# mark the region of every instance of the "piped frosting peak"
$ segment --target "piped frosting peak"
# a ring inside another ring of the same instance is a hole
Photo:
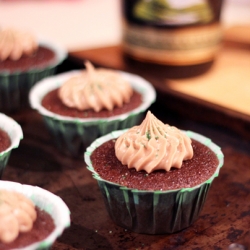
[[[7,59],[16,60],[20,59],[23,55],[31,55],[36,51],[38,47],[38,43],[36,39],[32,34],[28,32],[10,28],[5,28],[7,29],[0,29],[0,61],[3,61]]]
[[[85,64],[86,70],[83,71],[78,75],[71,78],[62,85],[59,90],[59,96],[62,102],[67,106],[72,108],[76,108],[82,110],[92,109],[97,112],[102,109],[113,110],[115,106],[120,107],[125,103],[129,102],[133,92],[132,88],[128,82],[117,72],[113,70],[103,69],[104,68],[95,69],[91,63],[87,61]]]
[[[135,168],[137,171],[144,170],[148,173],[161,169],[168,171],[173,167],[176,168],[181,168],[183,161],[193,158],[193,149],[191,143],[191,139],[175,127],[163,123],[159,120],[149,111],[141,125],[133,127],[120,136],[116,141],[115,146],[115,152],[117,157],[123,164],[128,166],[128,168]]]

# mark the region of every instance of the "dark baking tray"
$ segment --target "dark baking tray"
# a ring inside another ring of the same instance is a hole
[[[216,143],[220,145],[225,156],[225,163],[221,170],[219,177],[215,179],[208,195],[207,200],[198,220],[188,228],[180,232],[169,235],[144,235],[134,233],[115,225],[110,219],[106,210],[97,184],[86,167],[83,159],[75,159],[65,156],[54,147],[53,140],[47,131],[39,114],[30,109],[24,110],[10,115],[21,124],[25,136],[19,147],[13,151],[3,176],[3,179],[42,187],[58,195],[64,200],[71,210],[71,225],[53,245],[52,250],[69,250],[82,249],[86,250],[103,249],[111,250],[122,249],[156,249],[163,250],[170,249],[191,250],[208,249],[225,250],[231,243],[249,244],[250,208],[250,143],[247,137],[249,122],[246,118],[208,103],[175,93],[168,89],[161,89],[161,79],[160,74],[155,74],[156,70],[150,69],[124,59],[120,46],[111,47],[77,52],[70,52],[70,56],[59,69],[58,73],[73,69],[83,68],[83,61],[87,59],[91,61],[97,66],[103,66],[127,71],[140,74],[151,81],[158,91],[158,99],[150,108],[152,112],[164,122],[177,126],[182,129],[187,129],[195,131],[209,137]],[[194,109],[196,112],[187,112],[186,109]],[[230,126],[225,122],[230,121]]]

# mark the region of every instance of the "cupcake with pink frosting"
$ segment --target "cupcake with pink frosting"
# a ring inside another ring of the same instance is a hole
[[[9,250],[13,249],[20,250],[37,250],[35,249],[45,250],[50,249],[55,241],[63,232],[66,228],[70,226],[70,212],[67,206],[61,198],[42,188],[29,185],[23,185],[16,182],[4,181],[0,181],[0,218],[1,222],[0,227],[0,250]]]
[[[161,234],[177,232],[189,226],[197,219],[206,199],[208,191],[215,177],[217,177],[222,166],[224,157],[219,147],[208,138],[191,131],[182,131],[173,126],[162,123],[149,111],[141,124],[128,129],[116,131],[99,138],[92,143],[87,149],[84,156],[87,167],[97,181],[103,196],[106,207],[111,218],[117,225],[138,233],[153,234]]]
[[[28,94],[31,87],[39,80],[50,75],[54,74],[56,67],[65,59],[66,55],[65,50],[51,42],[38,38],[30,32],[13,28],[2,28],[0,31],[0,92],[1,96],[0,105],[0,111],[5,112],[12,112],[20,110],[22,108],[27,108],[28,104]]]
[[[96,68],[89,62],[85,62],[86,69],[82,70],[76,70],[60,74],[53,77],[49,77],[37,83],[30,91],[30,105],[41,114],[47,126],[53,137],[57,147],[60,151],[67,155],[75,157],[83,157],[84,151],[95,139],[112,131],[131,127],[141,122],[144,112],[155,101],[156,93],[154,89],[150,83],[139,76],[124,72],[102,68]]]

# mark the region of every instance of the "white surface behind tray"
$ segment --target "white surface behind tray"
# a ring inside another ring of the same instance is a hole
[[[0,26],[12,26],[19,27],[31,30],[42,36],[61,44],[70,51],[114,45],[118,44],[121,39],[121,0],[38,0],[0,0]],[[225,26],[237,25],[246,23],[250,24],[250,0],[224,0],[224,6],[222,16],[222,21]]]

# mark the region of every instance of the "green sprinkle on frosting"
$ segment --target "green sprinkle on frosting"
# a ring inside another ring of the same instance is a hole
[[[149,129],[146,133],[146,136],[149,141],[151,138],[150,131]]]

